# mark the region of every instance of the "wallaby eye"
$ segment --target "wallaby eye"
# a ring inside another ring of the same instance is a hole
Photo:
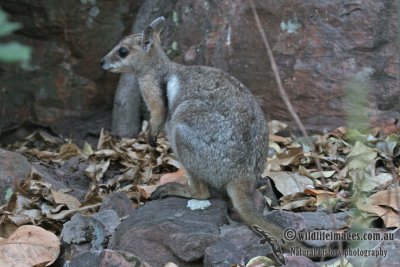
[[[128,54],[129,53],[128,49],[124,47],[120,47],[117,51],[117,53],[121,58],[125,58]]]

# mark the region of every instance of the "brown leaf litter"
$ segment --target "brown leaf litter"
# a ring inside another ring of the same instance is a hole
[[[372,220],[381,219],[385,227],[400,227],[400,217],[399,202],[400,192],[397,186],[399,174],[400,158],[400,135],[384,135],[381,130],[370,133],[363,133],[341,127],[327,134],[311,136],[316,148],[312,151],[307,140],[290,136],[280,136],[279,132],[287,126],[280,122],[274,121],[269,124],[271,130],[269,156],[263,177],[269,177],[280,194],[280,204],[273,208],[298,211],[328,210],[332,212],[348,210],[352,211],[356,210],[365,218]],[[152,193],[158,185],[169,181],[170,177],[166,176],[159,182],[161,175],[175,171],[181,167],[175,159],[168,142],[163,136],[159,137],[157,147],[153,148],[147,144],[143,133],[136,139],[116,138],[102,130],[96,149],[85,143],[81,149],[71,140],[64,140],[39,130],[14,145],[10,148],[23,154],[32,162],[56,169],[69,159],[76,157],[87,165],[84,170],[84,175],[90,178],[90,186],[83,201],[69,194],[71,188],[54,189],[51,184],[45,182],[41,173],[33,168],[29,177],[20,184],[7,205],[0,207],[0,234],[7,238],[17,227],[29,224],[38,225],[58,234],[63,224],[75,213],[89,214],[97,211],[104,198],[111,192],[123,192],[138,206],[149,200]],[[315,157],[321,162],[321,170],[317,166]],[[352,219],[358,222],[357,218]]]

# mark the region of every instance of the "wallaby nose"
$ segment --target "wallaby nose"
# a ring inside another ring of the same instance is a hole
[[[102,67],[104,65],[105,61],[104,59],[102,59],[98,62],[101,64]]]

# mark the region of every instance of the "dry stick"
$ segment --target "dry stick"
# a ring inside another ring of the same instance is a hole
[[[4,115],[6,111],[5,101],[5,97],[1,97],[0,98],[1,100],[2,98],[1,104],[0,102],[0,107],[3,107],[1,108],[0,117],[4,117]],[[0,137],[4,131],[4,126],[5,122],[2,122],[0,125]],[[0,91],[0,97],[1,95],[6,92],[3,90]]]
[[[267,38],[263,29],[253,2],[253,0],[250,0],[250,2],[256,22],[260,33],[268,54],[273,72],[278,86],[279,92],[281,98],[284,102],[288,110],[298,126],[302,133],[306,137],[307,143],[308,141],[313,152],[315,152],[314,144],[308,134],[304,126],[293,107],[286,92],[283,87],[281,80],[280,74]],[[321,173],[321,179],[325,188],[326,186],[326,181],[322,171],[321,163],[318,157],[314,155],[315,160],[318,168]],[[323,189],[326,190],[326,188]]]
[[[316,150],[314,144],[308,134],[304,126],[293,107],[285,90],[284,90],[278,68],[273,55],[272,51],[265,33],[260,21],[257,11],[254,4],[253,0],[250,0],[250,3],[256,23],[264,44],[267,51],[271,66],[274,73],[275,79],[279,90],[278,91],[282,100],[283,100],[289,112],[295,121],[298,127],[306,138],[307,142],[309,142],[311,149],[314,153],[313,157],[321,174],[321,179],[324,191],[327,191],[326,180],[323,174],[321,163],[319,158],[314,154]],[[332,206],[328,200],[328,207],[329,213],[335,230],[337,227],[335,219],[332,213]],[[342,242],[340,240],[339,245],[339,249],[342,250],[343,248]]]

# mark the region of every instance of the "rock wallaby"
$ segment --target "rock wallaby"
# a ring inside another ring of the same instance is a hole
[[[176,196],[188,198],[207,199],[215,192],[228,196],[244,221],[251,227],[258,226],[278,240],[283,239],[283,229],[278,225],[266,220],[255,207],[254,199],[256,178],[261,176],[266,162],[268,146],[268,127],[262,111],[250,91],[234,77],[218,69],[204,66],[184,66],[170,61],[160,46],[160,33],[166,21],[162,16],[152,22],[141,34],[133,34],[121,40],[100,62],[104,69],[115,73],[132,72],[138,80],[142,95],[150,111],[148,142],[154,146],[158,134],[163,127],[177,157],[184,167],[189,177],[189,184],[169,183],[158,188],[152,195],[153,199],[169,196]],[[298,245],[299,241],[289,245]]]

